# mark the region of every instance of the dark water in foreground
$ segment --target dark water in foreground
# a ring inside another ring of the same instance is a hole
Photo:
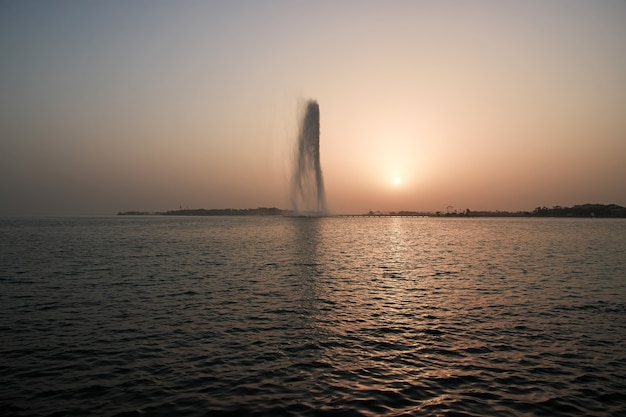
[[[626,220],[540,219],[314,218],[253,217],[191,218],[103,218],[0,220],[0,414],[19,416],[248,415],[455,415],[547,415],[626,415]]]

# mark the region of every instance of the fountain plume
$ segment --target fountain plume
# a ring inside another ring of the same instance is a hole
[[[319,105],[315,100],[308,100],[306,104],[305,112],[299,124],[299,131],[295,153],[291,195],[293,212],[297,215],[326,215],[327,211],[325,194],[320,159],[320,151],[319,140],[320,136]]]

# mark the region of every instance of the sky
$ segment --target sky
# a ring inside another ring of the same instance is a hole
[[[320,153],[328,206],[332,213],[344,214],[374,211],[519,210],[590,203],[626,205],[626,2],[620,1],[242,1],[24,1],[0,1],[0,215],[97,215],[129,210],[162,211],[183,208],[290,208],[290,184],[300,105],[307,99],[317,99],[320,109]]]

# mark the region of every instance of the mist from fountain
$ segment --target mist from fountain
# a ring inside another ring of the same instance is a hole
[[[292,208],[295,215],[316,216],[323,216],[328,214],[320,159],[320,116],[318,103],[314,100],[307,100],[304,115],[299,124],[299,132],[295,152],[291,194]]]

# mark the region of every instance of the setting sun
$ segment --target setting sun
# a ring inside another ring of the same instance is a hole
[[[401,181],[400,178],[396,177],[393,180],[394,185],[399,185]]]

